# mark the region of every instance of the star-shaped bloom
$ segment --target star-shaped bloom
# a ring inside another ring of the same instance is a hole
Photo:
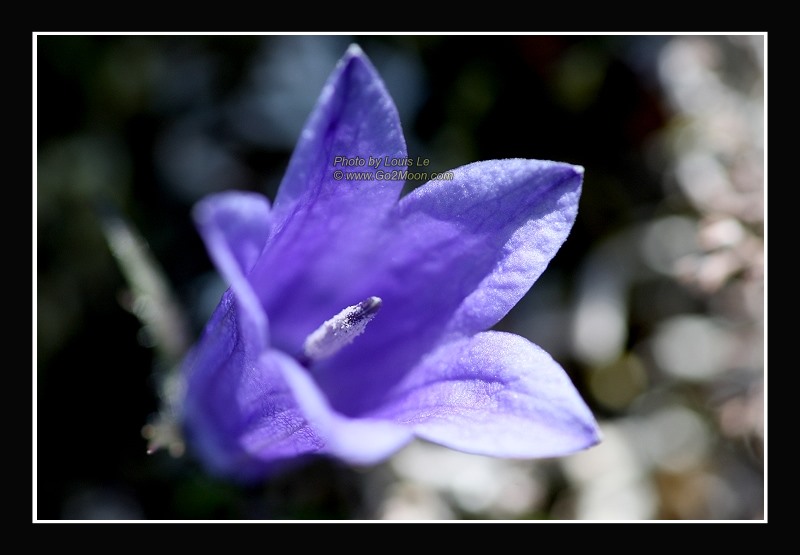
[[[239,479],[257,479],[304,455],[327,455],[359,466],[384,460],[415,437],[467,452],[501,457],[528,458],[562,456],[599,442],[597,423],[562,368],[543,349],[517,335],[490,330],[531,287],[568,236],[577,213],[584,169],[565,163],[524,159],[494,160],[474,163],[452,170],[452,179],[431,181],[400,199],[403,180],[379,179],[373,167],[346,168],[336,164],[336,158],[393,161],[408,158],[396,108],[371,63],[355,45],[339,61],[301,135],[272,208],[265,197],[252,192],[228,192],[206,198],[195,207],[194,216],[213,261],[230,286],[183,366],[185,392],[181,408],[182,420],[191,447],[213,472]],[[374,171],[373,175],[346,176],[351,169]],[[338,168],[346,171],[340,180],[333,174]]]

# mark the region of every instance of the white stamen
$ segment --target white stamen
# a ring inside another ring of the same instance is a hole
[[[307,337],[304,344],[304,355],[310,359],[317,360],[331,356],[350,343],[365,330],[368,323],[374,318],[381,306],[382,300],[378,297],[372,296],[357,304],[346,308],[332,318],[326,321],[316,330]]]

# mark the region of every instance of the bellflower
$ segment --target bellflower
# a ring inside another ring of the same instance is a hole
[[[339,161],[379,160],[386,173],[408,158],[397,111],[378,74],[361,50],[353,45],[338,63],[301,135],[272,208],[265,197],[251,192],[227,192],[203,199],[193,213],[214,264],[230,285],[184,364],[185,391],[181,414],[187,437],[199,457],[216,473],[244,480],[260,478],[289,461],[311,454],[328,455],[359,466],[383,460],[416,437],[470,453],[516,458],[555,457],[588,447],[600,440],[596,422],[563,370],[544,350],[518,335],[487,330],[501,319],[530,288],[567,237],[576,216],[584,169],[559,162],[517,159],[477,162],[453,170],[450,180],[433,180],[400,199],[403,180],[378,178],[374,167],[345,168]],[[374,171],[361,175],[336,174],[336,169]]]

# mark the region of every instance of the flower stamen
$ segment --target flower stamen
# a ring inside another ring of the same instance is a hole
[[[382,305],[382,300],[378,297],[372,296],[355,305],[347,307],[332,318],[324,322],[321,326],[308,336],[304,343],[304,357],[308,360],[319,360],[331,356],[350,343],[359,335],[364,332],[367,325],[375,316]]]

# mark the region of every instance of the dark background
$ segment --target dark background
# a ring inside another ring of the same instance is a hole
[[[764,171],[764,36],[41,36],[36,36],[36,343],[34,496],[37,519],[663,519],[764,519],[764,368],[763,361]],[[469,456],[418,443],[373,469],[351,469],[323,459],[249,489],[209,478],[190,455],[174,458],[164,450],[148,456],[142,430],[159,410],[159,377],[169,371],[204,323],[223,290],[190,219],[191,205],[208,193],[234,188],[262,191],[272,198],[303,124],[336,60],[356,41],[375,64],[397,104],[411,155],[429,158],[434,172],[479,160],[518,157],[562,160],[586,167],[580,210],[573,232],[544,275],[498,328],[513,331],[542,346],[564,366],[601,423],[606,438],[601,446],[565,459],[521,462]],[[144,259],[121,248],[119,229],[130,229],[147,245]]]

